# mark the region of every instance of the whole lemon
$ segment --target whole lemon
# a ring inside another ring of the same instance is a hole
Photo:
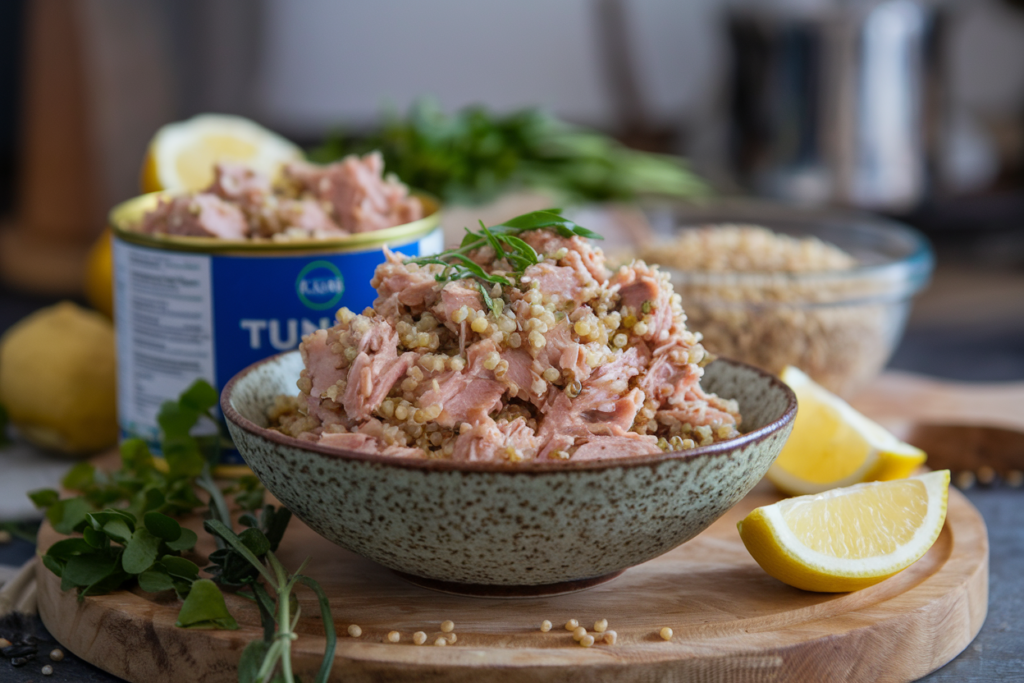
[[[117,442],[115,334],[111,322],[102,315],[82,308],[71,302],[62,302],[29,315],[9,329],[0,340],[0,401],[7,409],[10,421],[27,440],[41,447],[75,455],[84,455],[113,445]]]
[[[105,229],[91,248],[87,257],[86,274],[84,285],[84,292],[87,302],[109,318],[113,318],[113,276],[112,235],[110,229]]]

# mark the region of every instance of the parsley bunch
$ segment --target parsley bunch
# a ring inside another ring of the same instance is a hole
[[[295,682],[289,654],[299,613],[292,592],[300,583],[317,594],[328,644],[316,683],[326,683],[331,669],[336,638],[328,601],[318,582],[298,572],[289,574],[274,555],[291,518],[290,510],[263,504],[264,490],[256,477],[244,477],[222,490],[212,478],[211,466],[218,461],[225,438],[212,411],[219,397],[213,387],[200,379],[178,398],[163,405],[158,418],[166,468],[159,468],[144,441],[128,440],[121,447],[122,467],[108,474],[87,463],[78,464],[61,480],[64,488],[80,494],[63,500],[55,489],[33,491],[28,495],[45,513],[55,530],[63,534],[82,533],[54,543],[42,557],[43,564],[61,579],[62,590],[78,589],[79,599],[116,590],[135,582],[146,592],[173,591],[183,601],[176,625],[183,628],[235,629],[239,626],[228,610],[220,586],[244,589],[236,593],[258,604],[265,637],[246,646],[239,667],[240,683]],[[210,555],[207,571],[214,579],[199,578],[200,566],[181,555],[194,549],[198,536],[172,519],[206,505],[205,530],[213,535],[219,548]],[[233,495],[236,505],[247,511],[238,521],[245,529],[236,535],[225,495]],[[216,434],[198,437],[191,433],[201,418],[214,422]],[[210,494],[206,504],[196,495],[196,486]]]
[[[636,151],[599,132],[565,122],[540,109],[532,108],[502,115],[480,106],[470,106],[451,114],[444,113],[436,103],[426,98],[415,103],[404,117],[386,112],[382,126],[363,136],[339,133],[308,155],[313,162],[326,163],[353,153],[364,154],[378,149],[383,155],[386,169],[411,186],[439,196],[447,203],[483,203],[508,190],[531,188],[547,191],[566,201],[632,201],[643,195],[658,195],[688,199],[707,195],[708,188],[679,157]]]

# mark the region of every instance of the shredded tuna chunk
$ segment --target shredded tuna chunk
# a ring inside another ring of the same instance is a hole
[[[621,436],[612,436],[587,442],[578,448],[573,455],[574,460],[594,460],[618,457],[644,455],[662,452],[654,436],[642,436],[635,434],[629,433]]]
[[[236,163],[216,164],[214,182],[205,190],[164,201],[143,217],[138,229],[146,233],[254,240],[329,239],[354,233],[385,229],[420,219],[424,213],[423,205],[397,178],[383,176],[383,159],[376,151],[361,158],[354,155],[326,167],[297,162],[283,168],[284,182],[275,185],[270,176]]]
[[[423,216],[423,207],[418,199],[409,195],[407,187],[392,177],[383,178],[384,162],[379,152],[373,152],[361,158],[353,154],[330,166],[318,166],[306,163],[293,163],[285,167],[286,176],[320,201],[330,204],[341,227],[352,232],[364,232],[382,229],[417,220]]]
[[[473,425],[458,436],[452,456],[452,460],[471,461],[505,459],[515,462],[527,459],[533,459],[538,449],[539,442],[533,431],[526,423],[525,419],[520,417],[511,422],[496,423],[492,420],[485,420]]]
[[[245,239],[249,234],[249,226],[243,213],[239,207],[211,194],[200,194],[193,196],[175,197],[169,200],[161,199],[156,208],[144,216],[137,230],[149,234],[168,234],[193,237],[207,237],[225,239]]]
[[[705,392],[699,383],[709,356],[686,325],[681,303],[664,274],[638,260],[609,274],[602,253],[586,240],[540,229],[520,234],[538,255],[514,277],[515,263],[489,245],[464,253],[468,261],[499,280],[489,282],[464,274],[454,280],[445,265],[422,260],[419,266],[388,250],[372,281],[378,293],[373,309],[360,316],[342,308],[332,329],[305,336],[301,346],[305,367],[299,382],[302,400],[277,406],[274,421],[285,433],[351,451],[469,461],[589,460],[637,456],[710,443],[736,436],[740,418],[737,404]]]
[[[424,269],[413,269],[404,264],[402,255],[393,252],[384,246],[385,262],[376,269],[371,285],[378,291],[378,297],[374,303],[374,309],[390,320],[397,319],[401,313],[422,313],[425,307],[437,299],[438,295],[435,278]]]

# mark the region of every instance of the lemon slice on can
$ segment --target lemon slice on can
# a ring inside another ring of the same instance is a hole
[[[204,114],[185,121],[166,125],[159,130],[151,141],[143,167],[141,182],[144,193],[167,189],[201,190],[209,186],[213,179],[213,168],[216,163],[227,161],[238,162],[269,175],[276,175],[282,163],[303,159],[303,152],[295,144],[250,120],[236,116],[213,114]]]
[[[792,498],[756,509],[737,525],[741,539],[753,557],[767,573],[789,585],[809,591],[838,592],[857,590],[877,583],[901,571],[923,556],[938,537],[945,519],[947,507],[949,471],[943,470],[896,481],[864,483],[819,494]]]
[[[792,432],[781,453],[767,473],[768,478],[782,491],[791,495],[811,494],[866,481],[884,481],[907,477],[927,459],[924,451],[902,441],[821,386],[795,367],[787,366],[780,376],[793,390],[798,400],[798,411]]]

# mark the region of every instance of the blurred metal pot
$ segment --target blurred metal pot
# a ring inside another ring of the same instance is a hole
[[[934,179],[942,118],[942,72],[943,14],[938,6],[915,0],[875,0],[858,2],[762,3],[733,6],[727,14],[732,64],[730,115],[730,141],[732,162],[740,180],[760,194],[805,203],[835,202],[886,211],[902,211],[915,207],[929,194]]]

